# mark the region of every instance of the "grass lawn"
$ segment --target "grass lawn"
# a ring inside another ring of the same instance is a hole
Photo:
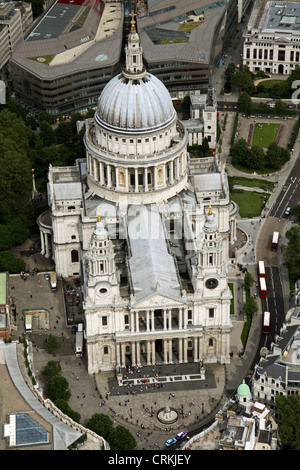
[[[252,146],[255,145],[265,148],[267,148],[271,143],[275,141],[278,132],[280,127],[280,124],[274,123],[256,123],[254,129],[252,141]]]
[[[266,188],[272,190],[274,189],[274,183],[270,181],[263,179],[250,178],[235,176],[228,176],[228,181],[231,186],[236,185],[240,185],[250,187],[258,187],[263,189]]]
[[[269,197],[269,193],[259,193],[254,191],[234,190],[230,192],[230,197],[234,202],[238,204],[239,208],[239,213],[241,217],[248,217],[250,218],[260,216],[262,209],[264,205],[267,201]]]

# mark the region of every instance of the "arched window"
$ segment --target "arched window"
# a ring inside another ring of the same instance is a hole
[[[79,259],[78,250],[72,250],[71,253],[71,258],[72,262],[78,262]]]

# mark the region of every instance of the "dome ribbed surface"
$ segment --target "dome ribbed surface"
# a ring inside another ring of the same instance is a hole
[[[154,130],[169,124],[176,116],[176,112],[173,105],[171,97],[167,89],[161,81],[151,74],[147,73],[140,79],[127,78],[121,74],[110,80],[103,90],[98,103],[98,107],[95,116],[96,120],[101,124],[117,130],[132,131],[141,132]]]

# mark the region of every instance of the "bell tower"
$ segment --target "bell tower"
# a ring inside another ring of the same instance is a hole
[[[113,243],[109,238],[108,233],[100,216],[98,215],[96,227],[92,235],[88,251],[84,258],[85,268],[87,273],[86,286],[86,297],[93,303],[98,304],[107,297],[110,297],[114,295],[119,295],[119,289],[115,261],[115,256]]]

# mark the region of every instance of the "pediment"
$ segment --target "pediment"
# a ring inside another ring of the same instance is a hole
[[[187,302],[187,299],[183,297],[179,299],[179,298],[166,295],[159,293],[152,293],[154,294],[142,299],[137,300],[132,297],[129,308],[133,308],[146,309],[151,309],[160,308],[165,306],[180,307],[184,306]]]

